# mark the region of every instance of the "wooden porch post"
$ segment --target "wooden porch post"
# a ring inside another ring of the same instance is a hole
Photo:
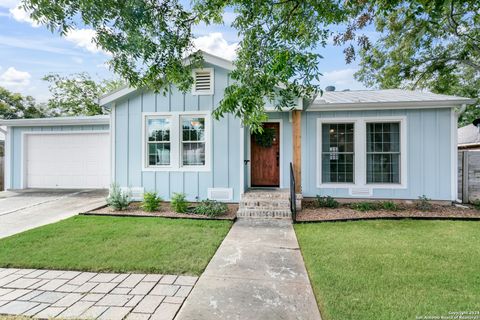
[[[292,121],[293,143],[293,163],[294,173],[296,184],[296,188],[295,192],[300,194],[302,190],[301,177],[301,110],[293,110],[292,113]]]

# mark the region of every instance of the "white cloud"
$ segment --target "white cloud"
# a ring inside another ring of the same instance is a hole
[[[17,6],[9,10],[10,14],[16,21],[29,23],[32,27],[36,28],[40,26],[40,24],[32,19],[29,12],[25,11],[21,6]]]
[[[320,80],[322,88],[326,86],[332,85],[336,87],[336,90],[353,89],[351,90],[362,89],[366,88],[360,83],[354,79],[354,73],[359,70],[355,68],[346,68],[344,69],[334,70],[326,72],[323,72],[323,76]]]
[[[30,84],[31,74],[27,72],[18,70],[13,67],[9,67],[6,71],[0,74],[0,86],[7,87],[5,88],[17,90],[25,87]]]
[[[224,38],[222,33],[218,32],[214,32],[207,35],[198,37],[199,38],[194,39],[194,44],[195,48],[218,56],[228,60],[233,60],[236,56],[236,51],[238,47],[238,43],[234,43],[230,44]]]
[[[20,1],[18,0],[0,0],[0,7],[9,8],[9,9],[12,8],[17,7]]]
[[[102,49],[97,46],[93,40],[96,36],[96,32],[92,29],[72,29],[74,30],[69,30],[65,36],[66,40],[73,43],[77,46],[85,49],[90,52],[95,53],[103,52]]]

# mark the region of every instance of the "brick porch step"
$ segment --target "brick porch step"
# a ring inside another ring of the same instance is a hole
[[[242,218],[258,218],[291,219],[290,203],[289,200],[290,195],[288,190],[282,189],[277,190],[250,190],[243,194],[239,204],[239,209],[237,213],[237,217]]]

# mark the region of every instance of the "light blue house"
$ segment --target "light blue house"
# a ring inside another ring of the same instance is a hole
[[[166,200],[175,192],[184,192],[190,200],[211,198],[231,202],[239,202],[244,192],[250,188],[290,188],[290,163],[292,163],[299,193],[306,197],[325,195],[341,198],[414,199],[424,195],[431,199],[453,201],[457,199],[457,117],[468,104],[475,103],[472,99],[413,91],[394,90],[326,92],[308,104],[300,98],[295,109],[279,112],[272,106],[267,107],[269,119],[265,126],[270,135],[261,138],[242,126],[241,120],[230,115],[216,122],[210,114],[219,104],[230,81],[229,74],[233,68],[232,62],[204,53],[204,68],[193,70],[195,83],[191,92],[183,93],[172,86],[166,95],[132,88],[125,88],[102,97],[99,103],[112,111],[110,116],[0,121],[0,125],[7,125],[6,146],[6,171],[5,184],[7,189],[36,188],[105,188],[113,181],[137,194],[147,191],[156,191]]]

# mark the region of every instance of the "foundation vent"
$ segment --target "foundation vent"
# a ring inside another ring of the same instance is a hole
[[[372,190],[369,188],[350,188],[350,195],[353,196],[361,196],[365,197],[373,195],[372,194]]]
[[[207,193],[207,198],[212,200],[223,201],[229,201],[233,200],[233,189],[231,188],[208,188]]]

